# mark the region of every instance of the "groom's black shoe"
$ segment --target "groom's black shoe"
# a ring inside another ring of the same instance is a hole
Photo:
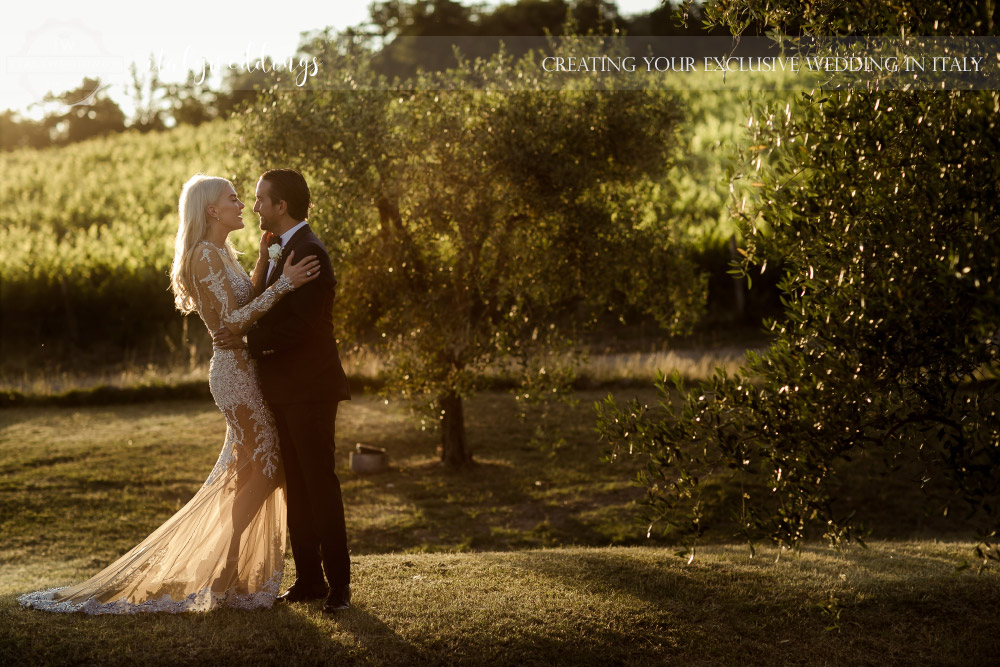
[[[329,590],[325,584],[315,584],[311,585],[295,582],[287,591],[277,597],[278,601],[290,603],[321,599],[328,596]]]
[[[333,587],[327,600],[322,609],[323,613],[333,613],[349,609],[351,596],[351,590],[349,585],[342,585]]]

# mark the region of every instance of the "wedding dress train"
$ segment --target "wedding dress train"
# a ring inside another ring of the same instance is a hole
[[[255,363],[244,350],[216,349],[210,365],[210,388],[216,404],[225,415],[227,426],[225,441],[217,461],[208,478],[188,503],[134,548],[89,580],[72,586],[24,594],[17,599],[25,607],[56,612],[83,612],[88,614],[205,611],[221,606],[248,609],[270,607],[277,596],[282,575],[286,537],[286,498],[275,425],[259,388]],[[240,334],[293,287],[285,275],[255,300],[249,276],[224,250],[204,241],[196,250],[197,310],[211,333],[223,325]]]

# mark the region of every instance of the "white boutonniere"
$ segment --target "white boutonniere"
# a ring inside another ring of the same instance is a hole
[[[276,242],[268,247],[268,251],[269,259],[276,263],[281,259],[283,249],[281,245]]]

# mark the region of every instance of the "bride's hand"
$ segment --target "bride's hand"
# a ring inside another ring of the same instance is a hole
[[[315,255],[311,255],[304,258],[297,263],[293,265],[294,254],[294,250],[289,253],[283,268],[283,273],[291,282],[295,289],[315,279],[319,276],[319,262]]]
[[[261,237],[258,261],[266,263],[269,259],[269,254],[268,249],[271,244],[275,243],[275,236],[270,232],[264,232]]]

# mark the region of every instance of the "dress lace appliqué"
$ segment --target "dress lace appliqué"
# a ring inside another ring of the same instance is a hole
[[[143,612],[207,611],[220,606],[252,609],[271,607],[277,595],[283,571],[286,536],[286,505],[283,470],[280,461],[275,423],[260,390],[256,365],[244,349],[232,350],[216,349],[210,365],[209,382],[213,397],[227,423],[226,437],[216,463],[202,486],[186,505],[127,553],[92,578],[72,586],[28,593],[17,597],[22,605],[40,610],[94,614],[133,614]],[[224,326],[239,335],[293,288],[285,275],[255,300],[249,275],[224,250],[204,241],[195,253],[196,302],[200,316],[211,333]]]
[[[217,593],[208,588],[194,592],[181,599],[175,600],[168,593],[158,599],[150,599],[134,604],[121,599],[101,604],[93,596],[80,603],[54,599],[55,595],[66,588],[57,588],[22,595],[17,598],[21,605],[36,609],[60,613],[82,612],[90,615],[111,614],[135,614],[147,612],[176,613],[196,611],[201,612],[223,607],[250,610],[272,607],[279,592],[283,571],[277,569],[258,592],[243,594],[232,591]]]

